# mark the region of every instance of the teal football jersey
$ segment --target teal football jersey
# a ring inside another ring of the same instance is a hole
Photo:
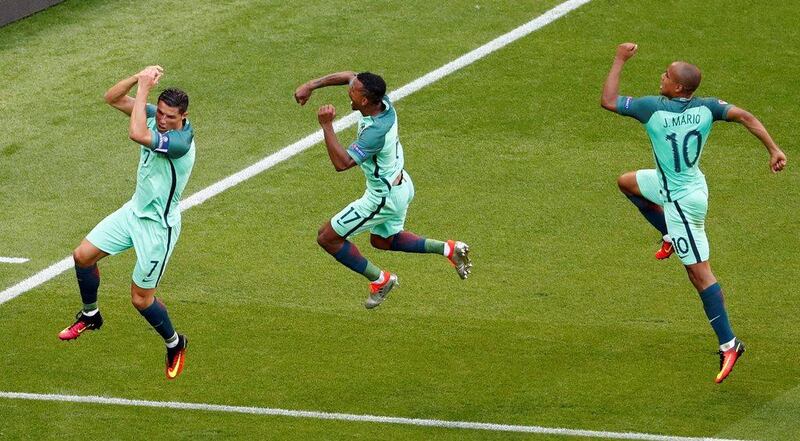
[[[662,96],[649,96],[638,98],[627,96],[620,96],[617,101],[617,110],[619,114],[635,118],[645,126],[652,145],[663,200],[667,202],[674,201],[698,189],[706,189],[705,177],[698,167],[703,149],[711,131],[713,121],[726,120],[727,114],[732,105],[715,98],[676,98],[672,99]]]
[[[152,141],[150,146],[141,145],[135,192],[131,200],[134,213],[141,218],[148,218],[161,223],[162,227],[170,227],[179,223],[181,219],[179,204],[181,196],[190,176],[195,158],[194,132],[191,123],[186,119],[181,130],[172,130],[162,133],[158,131],[155,118],[157,107],[148,103],[147,110],[147,125],[151,132]]]
[[[399,141],[397,115],[392,103],[388,96],[384,96],[383,101],[385,108],[381,113],[375,116],[363,116],[358,125],[358,138],[348,147],[347,152],[361,168],[365,175],[367,188],[371,192],[378,195],[386,195],[391,187],[391,184],[403,170],[404,162],[403,148]]]

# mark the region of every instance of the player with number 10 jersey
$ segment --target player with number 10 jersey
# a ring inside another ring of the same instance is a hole
[[[760,121],[747,111],[715,98],[700,98],[693,96],[701,82],[701,72],[695,65],[679,61],[671,63],[661,76],[660,96],[648,96],[640,98],[619,95],[619,82],[623,65],[636,53],[638,46],[632,43],[624,43],[618,46],[616,57],[604,85],[601,104],[605,109],[634,118],[644,124],[651,142],[656,168],[625,173],[618,180],[619,188],[663,236],[662,248],[655,254],[658,259],[666,259],[675,251],[685,266],[690,280],[698,292],[706,314],[719,342],[720,370],[715,379],[718,384],[730,374],[736,361],[744,352],[744,345],[734,334],[729,321],[722,290],[709,265],[709,246],[704,226],[708,205],[708,191],[705,178],[698,165],[714,121],[729,121],[741,123],[763,143],[770,155],[770,167],[773,172],[781,171],[785,167],[786,157],[770,136]]]

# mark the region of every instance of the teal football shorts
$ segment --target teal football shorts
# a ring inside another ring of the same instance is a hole
[[[413,183],[408,173],[404,171],[401,184],[392,186],[387,196],[374,195],[367,190],[361,198],[348,205],[331,219],[331,225],[338,235],[344,238],[356,235],[368,230],[373,234],[386,238],[403,231],[408,207],[414,196],[414,188]]]
[[[137,258],[136,263],[132,276],[132,280],[138,287],[148,289],[155,288],[160,280],[180,234],[181,227],[179,223],[170,228],[163,228],[159,222],[150,219],[137,217],[133,212],[129,202],[97,224],[86,237],[88,241],[101,250],[111,255],[115,255],[134,247]]]
[[[662,206],[664,210],[668,232],[671,239],[676,253],[684,265],[689,265],[707,261],[710,253],[709,245],[704,226],[708,208],[708,193],[707,188],[699,189],[690,193],[676,201],[666,202],[661,195],[661,190],[658,176],[655,169],[637,170],[636,178],[641,194],[650,201]]]

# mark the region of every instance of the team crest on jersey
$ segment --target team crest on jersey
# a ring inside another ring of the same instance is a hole
[[[721,105],[726,105],[729,103],[725,101],[720,99],[719,101],[718,99],[718,103]]]

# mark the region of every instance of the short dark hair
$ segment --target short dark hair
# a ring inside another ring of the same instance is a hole
[[[381,102],[386,92],[386,83],[381,76],[368,72],[357,73],[356,78],[360,81],[364,89],[364,94],[370,103],[376,104]]]
[[[690,63],[684,62],[678,62],[676,66],[676,81],[683,86],[686,91],[690,93],[695,92],[701,83],[702,75],[700,69],[696,66]]]
[[[162,92],[159,96],[158,101],[162,101],[169,106],[178,108],[181,113],[185,113],[187,111],[189,104],[189,98],[185,91],[175,88],[168,88]]]

